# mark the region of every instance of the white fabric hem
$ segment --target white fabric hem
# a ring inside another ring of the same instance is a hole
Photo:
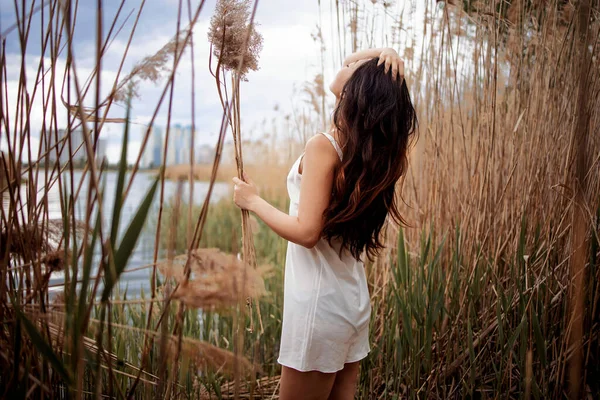
[[[292,368],[301,372],[305,372],[316,371],[324,373],[334,373],[339,371],[343,369],[343,365],[341,368],[335,369],[321,368],[317,367],[313,368],[302,368],[294,365],[293,363],[283,362],[278,359],[277,361],[280,365],[285,366],[289,368]]]
[[[292,368],[301,372],[318,371],[324,373],[333,373],[338,372],[343,369],[345,364],[360,361],[365,358],[366,358],[370,351],[371,350],[367,350],[367,351],[363,353],[359,356],[346,361],[343,366],[337,369],[319,368],[320,367],[312,368],[304,368],[298,367],[291,363],[283,361],[283,363],[279,358],[277,361],[280,365],[285,366],[289,368]]]
[[[350,360],[346,361],[346,363],[350,363],[360,361],[365,358],[367,357],[367,356],[370,352],[370,350],[367,350],[367,351],[363,353],[359,356],[355,358],[350,358]]]

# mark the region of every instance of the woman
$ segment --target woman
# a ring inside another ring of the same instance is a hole
[[[378,236],[388,214],[398,222],[403,222],[398,210],[395,195],[395,184],[406,170],[409,142],[415,129],[416,117],[404,79],[404,63],[393,49],[371,49],[351,54],[329,88],[337,99],[330,133],[319,133],[308,140],[304,152],[293,165],[286,181],[291,202],[288,214],[278,210],[261,198],[254,183],[245,176],[246,183],[234,177],[234,201],[240,208],[252,211],[274,231],[289,242],[286,254],[283,321],[279,362],[282,366],[280,386],[280,399],[354,399],[359,363],[369,352],[369,326],[371,307],[362,257],[366,255],[370,259],[383,247]]]

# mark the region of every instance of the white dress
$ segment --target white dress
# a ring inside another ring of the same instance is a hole
[[[332,241],[331,247],[326,239],[321,238],[314,248],[310,249],[289,241],[287,248],[284,281],[284,297],[282,331],[278,363],[301,371],[316,370],[329,373],[343,369],[345,363],[353,362],[363,359],[370,352],[369,337],[369,326],[371,311],[370,299],[363,262],[355,260],[347,249],[340,258],[339,253],[340,241]],[[298,212],[301,176],[298,172],[301,155],[293,165],[287,177],[287,187],[291,202],[288,215],[296,216]],[[341,159],[342,153],[335,139],[327,133],[323,133],[331,142]]]

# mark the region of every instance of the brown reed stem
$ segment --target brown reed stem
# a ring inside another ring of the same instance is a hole
[[[576,348],[569,361],[569,395],[572,400],[580,398],[581,388],[585,381],[585,376],[581,373],[583,365],[583,347],[584,303],[587,295],[585,283],[587,274],[586,265],[588,257],[587,232],[587,221],[584,211],[587,206],[586,202],[588,161],[587,153],[589,130],[589,73],[591,61],[588,49],[590,36],[588,27],[591,11],[590,0],[582,0],[578,6],[578,12],[577,31],[579,62],[576,66],[578,72],[579,84],[575,127],[573,133],[573,139],[575,143],[574,161],[575,167],[574,174],[573,189],[575,193],[572,217],[572,227],[571,245],[574,252],[570,264],[570,274],[572,282],[570,289],[570,301],[571,313],[569,319],[569,324],[572,328],[569,337],[569,346]]]

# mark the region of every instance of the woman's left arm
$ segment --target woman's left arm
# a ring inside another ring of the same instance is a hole
[[[291,216],[279,210],[260,197],[253,182],[247,178],[248,183],[244,182],[237,178],[232,178],[235,184],[234,195],[234,201],[240,208],[252,211],[261,219],[276,233],[283,238],[308,248],[314,247],[320,238],[324,223],[323,214],[329,204],[333,182],[334,168],[339,159],[335,150],[327,138],[322,135],[316,135],[307,142],[304,156],[299,205],[298,216]]]
[[[355,62],[365,59],[370,59],[375,57],[379,57],[378,66],[384,63],[384,72],[387,73],[391,68],[392,72],[392,79],[396,81],[396,76],[399,75],[401,79],[404,79],[404,62],[393,48],[375,48],[371,49],[361,50],[353,53],[344,60],[343,65],[345,67]]]

